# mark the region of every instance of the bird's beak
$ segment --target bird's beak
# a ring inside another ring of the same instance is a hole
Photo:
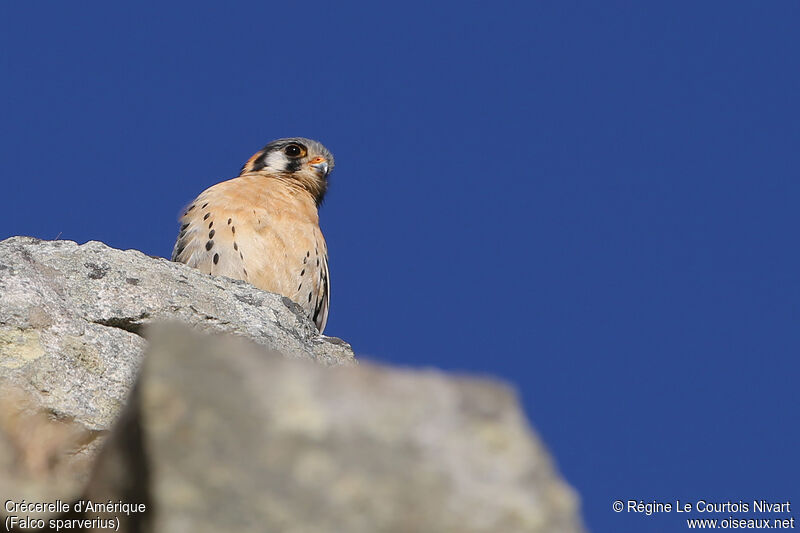
[[[324,176],[327,175],[329,169],[329,165],[326,159],[322,157],[317,157],[309,161],[309,166],[313,168],[316,172]]]

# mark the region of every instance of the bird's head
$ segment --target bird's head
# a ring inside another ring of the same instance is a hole
[[[291,180],[296,180],[298,184],[310,192],[319,206],[327,189],[327,179],[334,166],[334,157],[320,142],[300,137],[279,139],[271,142],[249,159],[242,168],[240,175],[248,173],[259,173]]]

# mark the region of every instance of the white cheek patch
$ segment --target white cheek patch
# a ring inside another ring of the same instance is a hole
[[[285,170],[286,168],[287,161],[285,157],[282,152],[276,151],[268,154],[265,160],[266,167],[274,171],[281,172]]]

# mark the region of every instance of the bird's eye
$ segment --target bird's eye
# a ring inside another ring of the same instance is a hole
[[[303,156],[305,153],[305,149],[301,146],[297,144],[290,144],[284,148],[284,153],[288,156],[292,158],[297,158]]]

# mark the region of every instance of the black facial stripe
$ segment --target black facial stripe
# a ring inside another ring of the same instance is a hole
[[[278,139],[271,142],[264,147],[258,157],[253,160],[251,169],[256,172],[263,170],[267,166],[266,161],[269,155],[274,152],[282,152],[289,144],[296,144],[304,149],[307,153],[311,153],[322,156],[328,161],[329,167],[329,172],[333,170],[334,162],[332,154],[323,146],[319,142],[312,140],[298,137]],[[297,160],[290,157],[283,153],[282,156],[288,160],[282,171],[288,174],[294,173],[302,169],[303,165]],[[318,200],[318,204],[321,203],[321,196]],[[306,158],[300,158],[302,161]]]
[[[293,173],[301,169],[301,161],[296,159],[292,159],[294,160],[289,160],[286,165],[285,171],[289,173]]]
[[[264,152],[254,161],[252,171],[257,171],[261,170],[266,167],[266,160],[267,152]]]

